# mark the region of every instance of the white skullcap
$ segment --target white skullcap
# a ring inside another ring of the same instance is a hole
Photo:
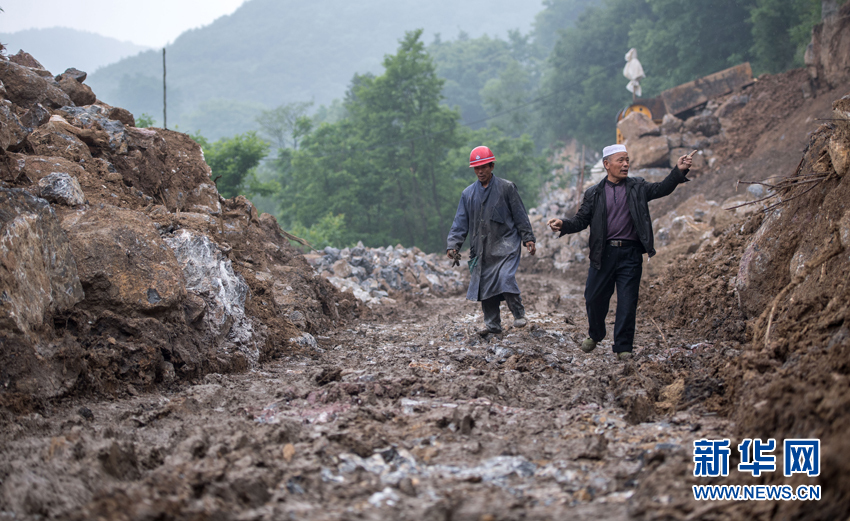
[[[609,157],[610,155],[621,152],[627,152],[626,147],[621,144],[617,144],[604,147],[602,155],[603,158]]]

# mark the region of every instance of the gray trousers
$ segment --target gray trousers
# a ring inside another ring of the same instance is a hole
[[[525,313],[520,294],[508,293],[504,293],[481,301],[482,308],[485,326],[493,333],[497,334],[502,332],[500,313],[500,303],[502,300],[506,301],[508,307],[512,313],[515,319],[524,318]]]

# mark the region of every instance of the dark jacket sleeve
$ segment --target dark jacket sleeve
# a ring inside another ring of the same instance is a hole
[[[561,228],[559,237],[568,234],[580,232],[589,226],[592,220],[594,202],[595,186],[586,190],[580,208],[574,217],[562,219],[563,223]]]
[[[447,238],[447,250],[455,250],[460,251],[469,231],[469,220],[466,206],[466,202],[462,193],[458,208],[451,229]]]
[[[663,180],[659,182],[646,184],[646,191],[647,201],[648,201],[664,197],[672,193],[679,184],[691,181],[686,176],[689,170],[681,171],[677,166],[672,169],[670,174]]]
[[[536,241],[528,215],[515,184],[511,184],[508,194],[507,201],[515,224],[523,244]]]

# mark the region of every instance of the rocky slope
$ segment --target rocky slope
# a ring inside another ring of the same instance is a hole
[[[83,391],[117,393],[141,391],[180,380],[194,380],[208,373],[247,369],[279,352],[295,347],[355,312],[356,299],[340,295],[325,279],[318,277],[299,251],[291,247],[271,215],[259,215],[253,205],[242,197],[226,200],[219,196],[199,146],[185,134],[166,130],[135,128],[131,113],[101,102],[84,82],[86,73],[71,69],[55,77],[28,54],[0,58],[0,264],[0,402],[11,410],[22,410],[41,400]]]

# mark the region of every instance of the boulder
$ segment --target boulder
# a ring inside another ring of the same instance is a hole
[[[77,179],[66,173],[62,172],[54,172],[40,179],[38,183],[40,196],[48,201],[69,206],[76,206],[84,204],[85,198],[81,187]]]
[[[187,314],[187,319],[203,322],[203,329],[212,336],[215,346],[225,352],[230,352],[233,347],[241,352],[252,366],[258,362],[261,348],[265,341],[262,333],[258,334],[252,320],[245,315],[245,302],[250,290],[242,277],[233,270],[231,262],[217,244],[204,235],[183,229],[165,239],[166,244],[172,249],[181,268],[188,292],[201,298],[206,306],[202,316],[196,311],[197,305],[192,308],[192,318]]]
[[[19,65],[10,61],[0,61],[0,79],[6,88],[7,98],[18,106],[27,109],[38,103],[48,108],[57,108],[73,104],[70,98],[56,83],[52,77],[48,79],[41,76],[36,71],[25,66]]]
[[[67,212],[60,215],[62,226],[71,241],[79,275],[86,297],[82,305],[91,308],[104,308],[129,316],[147,315],[181,306],[186,294],[182,271],[171,249],[166,245],[153,225],[152,221],[142,213],[108,206]]]
[[[34,129],[47,123],[50,118],[50,112],[40,104],[38,103],[31,107],[19,118],[22,125],[30,129]]]
[[[112,153],[122,155],[128,152],[130,144],[127,138],[124,123],[108,116],[110,110],[99,105],[89,105],[81,107],[66,106],[58,110],[58,115],[53,118],[54,125],[74,134],[88,144],[101,148]]]
[[[664,114],[662,122],[660,126],[662,133],[667,134],[680,133],[683,127],[684,123],[681,119],[674,116],[670,114]]]
[[[56,216],[46,201],[36,197],[21,189],[0,189],[0,289],[0,337],[13,334],[30,335],[37,331],[51,314],[68,310],[84,297],[75,259],[69,241]]]
[[[61,157],[77,163],[93,159],[88,145],[78,138],[73,128],[67,128],[71,125],[58,123],[51,120],[46,124],[36,129],[27,137],[27,141],[35,155],[44,156]]]
[[[83,168],[78,163],[70,161],[66,159],[57,157],[29,156],[21,154],[10,154],[15,160],[7,163],[8,171],[8,181],[23,185],[38,183],[41,179],[55,172],[65,173],[75,178],[79,179],[85,172]]]
[[[129,111],[125,109],[118,107],[112,107],[108,112],[107,117],[111,120],[116,120],[121,122],[126,126],[131,127],[135,127],[135,120],[133,114]]]
[[[834,88],[838,87],[850,77],[850,53],[839,51],[850,48],[850,4],[846,3],[840,9],[838,14],[823,21],[812,29],[812,39],[811,48],[816,75],[819,81],[825,82],[828,87]]]
[[[24,50],[20,50],[14,55],[8,56],[9,61],[16,64],[27,67],[35,69],[39,69],[44,70],[44,66],[39,62],[31,55],[23,51]]]
[[[347,260],[342,259],[337,261],[332,265],[331,269],[335,276],[339,278],[346,278],[352,275],[352,267]]]
[[[719,106],[713,114],[718,118],[728,118],[749,102],[749,95],[739,94],[741,95],[732,95]]]
[[[96,102],[97,98],[90,87],[80,82],[69,74],[63,74],[58,81],[58,85],[68,96],[75,105],[80,106],[90,105]]]
[[[248,287],[241,276],[234,272],[230,261],[224,254],[219,246],[204,235],[183,229],[165,239],[166,244],[172,249],[186,281],[186,289],[202,298],[208,306],[207,316],[217,329],[222,329],[225,334],[235,319],[244,315],[244,306],[248,291]]]
[[[58,83],[64,77],[69,77],[75,80],[80,83],[84,82],[88,74],[75,68],[68,68],[64,73],[55,77],[55,79]]]
[[[29,129],[24,125],[10,108],[4,104],[0,104],[0,148],[7,150],[16,150],[20,148],[29,133]]]
[[[625,140],[630,141],[647,135],[654,136],[660,135],[661,131],[659,127],[645,114],[637,112],[633,112],[617,123],[617,127],[622,134]]]
[[[669,149],[678,148],[682,146],[682,135],[679,133],[672,133],[664,135],[667,139]]]
[[[219,196],[210,178],[211,170],[204,160],[200,146],[187,135],[163,129],[145,129],[128,127],[124,129],[129,150],[127,154],[117,155],[112,158],[116,169],[124,176],[125,182],[137,188],[165,205],[169,212],[182,211],[205,213],[216,215],[222,212]]]
[[[682,133],[682,147],[689,149],[689,153],[692,150],[699,150],[710,147],[713,141],[701,134],[696,134],[691,132]]]
[[[708,114],[709,115],[699,115],[692,117],[685,121],[684,126],[685,132],[700,133],[705,136],[708,137],[714,136],[720,132],[721,128],[720,122],[716,116]]]
[[[845,176],[850,169],[850,96],[846,96],[841,99],[837,100],[833,103],[833,113],[836,120],[834,133],[830,138],[828,145],[828,151],[832,165],[836,173],[840,176]]]
[[[662,136],[647,136],[625,142],[631,161],[631,167],[634,169],[665,165],[668,163],[669,154],[669,150],[666,137]]]
[[[790,281],[791,275],[789,270],[790,260],[799,243],[799,237],[787,237],[784,242],[777,237],[777,228],[784,216],[779,211],[769,215],[747,245],[742,255],[735,281],[741,311],[749,318],[756,317],[761,313],[776,293]]]

